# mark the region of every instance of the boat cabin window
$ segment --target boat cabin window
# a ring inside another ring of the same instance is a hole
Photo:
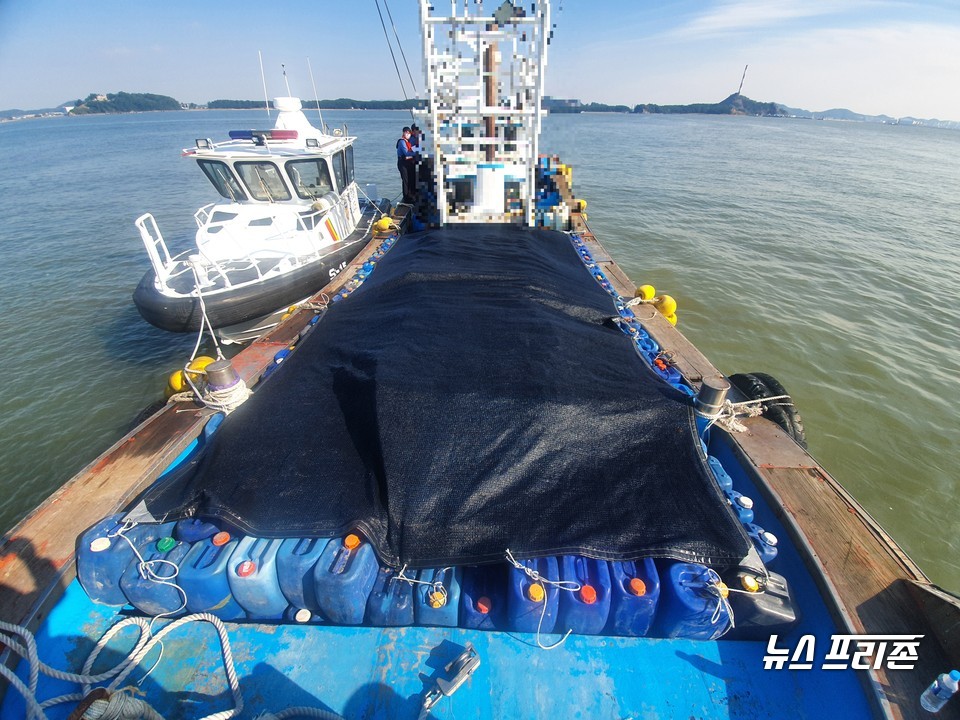
[[[339,191],[343,192],[347,185],[344,153],[342,151],[335,154],[332,158],[333,167],[336,178]]]
[[[287,161],[286,166],[287,172],[299,197],[312,200],[319,198],[333,190],[330,174],[325,159],[317,158],[318,159]]]
[[[289,200],[291,196],[277,166],[270,162],[237,162],[235,166],[252,197],[257,200],[271,202],[276,201]]]
[[[353,182],[355,178],[354,173],[354,149],[352,144],[345,149],[346,180],[348,185]]]
[[[247,197],[233,173],[225,163],[219,161],[205,160],[198,160],[198,163],[208,178],[222,196],[236,202],[247,200]]]

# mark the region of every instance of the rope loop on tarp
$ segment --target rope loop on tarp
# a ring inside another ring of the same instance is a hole
[[[551,580],[543,577],[539,572],[522,564],[516,560],[509,548],[505,552],[506,559],[513,567],[526,575],[532,582],[547,585],[551,585],[561,590],[572,592],[578,592],[582,586],[574,581]],[[569,628],[561,639],[552,645],[544,645],[541,641],[541,630],[547,609],[548,599],[546,592],[542,602],[541,613],[537,629],[537,645],[544,650],[553,650],[561,646],[573,631]]]

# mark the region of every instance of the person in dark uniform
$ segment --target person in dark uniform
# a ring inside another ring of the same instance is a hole
[[[404,127],[402,136],[397,142],[397,161],[402,183],[403,203],[414,203],[416,192],[416,170],[415,155],[411,142],[412,133],[410,127]]]

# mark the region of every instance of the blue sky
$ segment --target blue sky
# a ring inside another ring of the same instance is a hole
[[[749,63],[744,95],[812,110],[846,107],[864,113],[960,120],[960,2],[946,1],[830,0],[565,0],[554,0],[557,35],[551,49],[547,93],[616,104],[716,102],[737,89],[744,66]],[[373,0],[289,2],[151,0],[0,0],[0,108],[51,106],[91,92],[154,92],[200,103],[219,98],[255,99],[262,96],[257,50],[263,53],[270,96],[284,94],[279,64],[286,64],[293,94],[313,96],[305,59],[310,58],[321,97],[397,98],[402,96]],[[417,1],[389,0],[418,85],[420,49]]]

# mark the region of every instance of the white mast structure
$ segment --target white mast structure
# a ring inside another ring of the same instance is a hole
[[[496,6],[497,0],[451,0],[450,15],[436,15],[432,0],[420,0],[427,84],[426,130],[433,158],[438,210],[441,224],[487,222],[534,225],[535,181],[542,116],[543,81],[551,29],[549,0],[535,0],[518,5],[506,0],[491,12],[486,8]]]

